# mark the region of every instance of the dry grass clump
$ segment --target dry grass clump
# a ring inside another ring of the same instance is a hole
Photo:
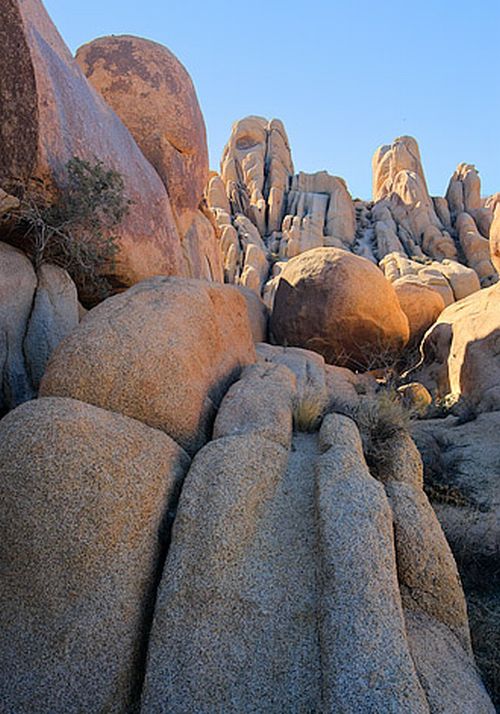
[[[324,400],[321,395],[312,391],[303,397],[296,399],[293,410],[293,423],[295,431],[302,432],[313,432],[319,429],[324,412],[325,404]]]
[[[387,450],[388,442],[400,433],[409,430],[410,424],[415,415],[414,411],[403,402],[396,390],[390,388],[381,390],[372,396],[361,399],[360,403],[351,415],[358,427],[363,444],[363,448],[368,465],[375,465],[384,460]]]

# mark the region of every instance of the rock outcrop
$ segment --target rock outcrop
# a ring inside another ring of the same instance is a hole
[[[318,352],[330,363],[357,368],[376,365],[385,356],[397,354],[408,341],[409,335],[408,321],[400,306],[394,289],[378,268],[365,259],[338,248],[317,248],[290,260],[279,277],[270,324],[271,333],[278,344],[298,346]]]
[[[500,461],[500,445],[497,437],[500,427],[500,411],[480,414],[476,419],[464,421],[452,416],[445,419],[435,419],[415,422],[412,432],[423,458],[425,485],[434,509],[449,542],[458,566],[466,595],[474,652],[483,676],[496,705],[500,705],[500,688],[497,674],[496,655],[500,642],[500,596],[497,585],[500,568],[500,556],[498,546],[500,539],[500,493],[498,487],[498,465]]]
[[[115,284],[127,286],[155,274],[182,274],[183,268],[180,242],[167,192],[155,170],[141,152],[128,130],[113,111],[90,85],[53,25],[40,0],[6,0],[2,7],[0,54],[2,69],[2,86],[0,100],[0,185],[7,191],[19,184],[43,186],[48,196],[52,196],[65,181],[64,165],[74,156],[90,160],[100,159],[123,176],[126,196],[134,203],[119,228],[119,249],[114,266],[108,268]]]
[[[327,414],[318,433],[292,433],[292,411],[301,407],[297,377],[283,364],[267,363],[247,368],[222,402],[212,442],[198,452],[185,481],[157,599],[149,647],[142,701],[143,711],[176,712],[209,710],[240,711],[402,711],[421,712],[438,711],[442,701],[450,714],[494,711],[475,669],[470,651],[465,604],[453,559],[437,521],[423,493],[421,466],[415,446],[406,460],[398,447],[400,435],[386,445],[383,481],[378,481],[367,468],[357,427],[349,417]],[[281,349],[281,358],[291,358],[304,350]]]
[[[435,397],[442,398],[449,394],[463,399],[473,408],[479,411],[492,411],[500,408],[500,365],[499,361],[500,343],[500,287],[498,284],[482,290],[446,308],[426,334],[421,346],[422,361],[409,373],[412,379],[423,383]]]
[[[224,392],[244,366],[254,362],[256,358],[245,301],[236,288],[187,279],[157,277],[136,285],[123,294],[110,298],[92,310],[73,333],[61,343],[50,361],[40,388],[41,396],[71,397],[137,419],[150,426],[164,431],[192,454],[208,440],[217,407]]]
[[[408,319],[410,334],[409,343],[418,344],[426,331],[436,320],[444,309],[445,305],[442,295],[430,286],[422,282],[413,276],[409,275],[394,280],[393,285],[402,310]]]
[[[222,282],[222,256],[214,229],[198,209],[208,177],[208,154],[205,125],[191,78],[182,64],[167,48],[152,41],[127,35],[99,38],[81,47],[76,54],[76,59],[89,81],[128,128],[144,155],[158,172],[168,193],[182,244],[186,275],[195,278],[205,278]]]
[[[491,260],[498,274],[500,274],[500,201],[499,199],[495,209],[493,221],[491,225],[490,238],[490,254]]]
[[[165,434],[126,417],[70,399],[49,398],[32,401],[17,408],[0,422],[0,477],[3,491],[0,500],[0,558],[3,580],[0,596],[0,688],[3,711],[60,714],[106,711],[116,713],[134,710],[139,695],[144,661],[145,638],[150,621],[157,571],[167,543],[169,519],[189,459],[176,443]]]
[[[43,263],[36,274],[29,259],[20,251],[4,243],[0,244],[0,416],[22,403],[35,397],[48,360],[56,346],[79,324],[79,309],[76,287],[66,272],[62,268]]]

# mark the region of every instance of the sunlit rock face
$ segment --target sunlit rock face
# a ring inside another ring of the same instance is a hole
[[[168,194],[157,173],[140,150],[130,133],[114,112],[91,86],[68,50],[39,0],[6,0],[2,5],[2,41],[0,48],[2,79],[0,90],[1,119],[0,126],[0,185],[5,189],[35,182],[50,198],[65,179],[64,165],[74,156],[93,161],[99,158],[122,175],[126,195],[132,202],[133,207],[120,225],[118,239],[119,249],[114,266],[108,268],[114,283],[125,286],[157,273],[181,275],[183,271],[180,241]]]
[[[222,260],[215,230],[206,222],[198,209],[208,177],[208,153],[205,124],[192,81],[187,71],[173,53],[165,47],[149,40],[131,36],[113,36],[96,39],[77,50],[76,59],[89,81],[118,115],[130,131],[144,155],[157,171],[169,195],[178,232],[181,240],[185,275],[192,277],[223,281]]]

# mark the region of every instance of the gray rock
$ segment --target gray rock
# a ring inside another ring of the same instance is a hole
[[[169,512],[189,460],[177,444],[166,435],[129,418],[69,399],[47,398],[21,405],[0,422],[0,566],[3,574],[0,603],[0,709],[5,713],[74,714],[97,712],[121,713],[133,711],[139,691],[144,655],[144,642],[151,616],[151,602],[165,539]]]
[[[30,261],[23,253],[4,243],[0,243],[0,416],[21,403],[34,397],[36,393],[28,372],[23,351],[23,344],[32,308],[37,281]]]
[[[396,570],[391,510],[381,484],[372,478],[364,461],[359,433],[354,422],[344,416],[331,414],[324,419],[320,434],[322,449],[328,448],[316,463],[316,491],[319,537],[318,541],[320,582],[320,634],[324,705],[324,712],[428,712],[428,707],[409,652]]]
[[[24,353],[32,383],[38,388],[51,354],[58,345],[79,323],[79,307],[76,287],[67,272],[56,266],[47,264],[42,264],[38,271],[37,276],[38,281],[31,315],[24,342]]]

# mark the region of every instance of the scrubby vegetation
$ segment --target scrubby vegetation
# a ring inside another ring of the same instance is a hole
[[[43,262],[50,262],[65,268],[76,283],[80,295],[85,302],[92,304],[108,296],[111,289],[109,279],[102,274],[105,267],[108,274],[113,267],[118,248],[118,237],[115,232],[129,210],[130,202],[124,195],[124,183],[120,174],[97,160],[93,163],[74,157],[65,166],[66,181],[55,202],[50,203],[40,197],[39,192],[29,189],[22,198],[17,220],[31,258],[36,268]]]

